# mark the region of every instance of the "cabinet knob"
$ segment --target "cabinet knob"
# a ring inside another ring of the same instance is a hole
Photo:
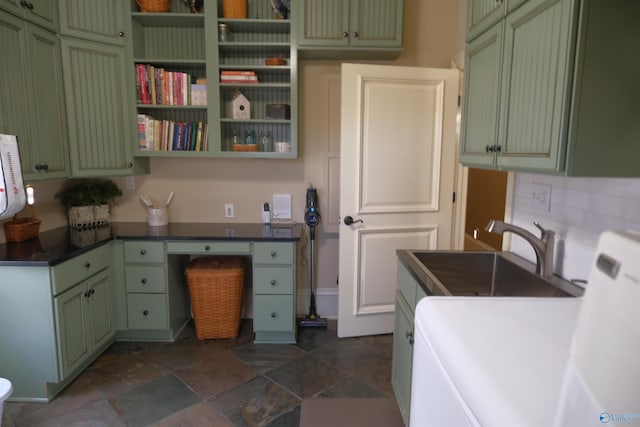
[[[43,168],[45,172],[48,171],[48,164],[44,164],[43,167]]]
[[[127,165],[127,167],[131,169],[132,167],[133,169],[133,164],[132,162],[128,162]],[[123,34],[122,32],[121,34]]]
[[[149,314],[149,310],[144,310],[143,313],[144,316],[147,316]]]
[[[487,153],[492,152],[494,152],[495,148],[493,145],[487,145],[485,148],[485,150]]]
[[[91,264],[88,262],[86,262],[84,266],[86,267],[84,268],[88,268],[87,269],[91,267]]]
[[[125,33],[122,31],[121,30],[118,34],[118,36],[122,38],[123,36],[124,38]],[[131,164],[130,162],[129,164]]]
[[[276,312],[272,312],[271,314],[271,318],[275,319],[277,317],[277,313]]]
[[[90,292],[88,290],[84,292],[83,296],[87,298],[90,296]]]
[[[501,152],[501,145],[496,145],[495,147],[495,151],[497,152]]]
[[[357,39],[359,36],[358,32],[353,32],[352,36]]]
[[[277,252],[276,251],[272,251],[271,253],[271,257],[274,258],[277,256]]]
[[[141,282],[143,285],[147,283],[147,279],[146,278],[143,278],[142,277]]]
[[[346,32],[343,32],[343,38],[347,38],[348,36],[348,32],[344,31]]]
[[[209,245],[205,245],[204,249],[206,250],[204,251],[209,251],[210,250],[210,246]]]
[[[409,344],[411,344],[411,346],[414,342],[413,336],[413,332],[407,331],[405,335],[409,340]]]
[[[271,280],[271,282],[270,282],[272,286],[276,286],[277,282],[276,280]]]
[[[38,171],[40,171],[42,169],[42,165],[38,164],[35,165],[35,170]]]
[[[145,249],[141,249],[140,251],[140,255],[144,255],[143,256],[146,254],[146,250]]]

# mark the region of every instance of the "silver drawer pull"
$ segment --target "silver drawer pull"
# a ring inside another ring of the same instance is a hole
[[[147,316],[149,314],[149,310],[144,310],[143,313],[144,316]]]
[[[271,314],[271,318],[275,319],[277,317],[277,313],[276,312],[272,312]]]
[[[271,280],[271,282],[270,282],[272,286],[276,286],[277,285],[277,281],[275,280]]]
[[[141,282],[143,285],[147,283],[147,279],[146,278],[143,278],[142,277]]]
[[[145,249],[141,249],[140,251],[140,255],[144,255],[143,256],[146,254],[146,250]]]

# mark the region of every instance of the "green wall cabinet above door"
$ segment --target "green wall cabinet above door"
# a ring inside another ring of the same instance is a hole
[[[640,3],[632,0],[617,0],[610,8],[590,0],[528,0],[488,30],[469,42],[467,48],[460,159],[467,166],[579,176],[640,176],[640,168],[634,160],[640,157],[640,147],[638,143],[640,107],[632,95],[632,87],[637,87],[637,77],[640,73],[640,59],[630,54],[640,37],[640,29],[630,16],[640,16]]]
[[[302,57],[353,58],[373,58],[397,56],[402,50],[403,42],[403,0],[352,0],[348,1],[336,0],[304,0],[296,4],[298,29],[298,46]]]
[[[53,0],[0,0],[0,9],[4,9],[13,14],[30,22],[53,31],[58,31],[58,22],[57,3]]]
[[[0,53],[0,94],[0,132],[17,135],[20,149],[22,170],[25,179],[32,180],[65,177],[69,174],[68,164],[67,133],[62,80],[62,65],[60,59],[60,46],[57,36],[49,31],[29,23],[10,14],[0,11],[0,38],[4,43]]]
[[[58,0],[60,12],[60,34],[87,40],[125,46],[125,36],[128,32],[126,23],[127,15],[125,11],[128,2],[118,1],[90,0]]]

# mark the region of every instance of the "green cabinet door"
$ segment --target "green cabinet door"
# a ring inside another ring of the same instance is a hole
[[[124,175],[133,174],[132,148],[137,137],[136,131],[135,114],[131,110],[132,93],[128,89],[131,70],[130,63],[126,61],[124,49],[116,46],[64,37],[62,41],[62,53],[67,110],[71,172],[73,177]]]
[[[351,0],[350,5],[350,42],[352,47],[402,48],[403,23],[403,0]]]
[[[474,39],[483,32],[492,26],[504,17],[506,13],[506,0],[468,0],[467,4],[466,19],[466,40],[470,41]]]
[[[37,26],[28,23],[10,14],[0,11],[0,38],[3,42],[3,47],[0,51],[0,94],[0,132],[17,136],[20,149],[22,171],[25,179],[32,180],[63,177],[68,175],[66,119],[64,111],[64,98],[62,82],[62,70],[60,58],[60,47],[56,35]]]
[[[53,31],[58,31],[58,18],[56,1],[48,0],[0,0],[0,9],[4,9],[30,22]]]
[[[103,0],[58,0],[60,12],[60,35],[76,37],[82,39],[124,46],[125,42],[126,29],[125,24],[130,12],[130,2],[125,0],[111,0],[107,2]]]
[[[342,48],[352,47],[361,48],[402,48],[403,19],[403,0],[352,0],[348,1],[338,0],[303,0],[297,8],[298,14],[298,42],[299,46]]]
[[[504,58],[502,66],[498,144],[501,148],[497,160],[499,166],[507,168],[531,169],[541,172],[555,172],[564,170],[565,153],[564,149],[568,127],[573,61],[571,48],[575,33],[573,6],[575,0],[530,0],[505,18]]]
[[[89,294],[87,301],[89,318],[88,318],[91,334],[91,348],[96,349],[104,345],[109,342],[115,333],[113,318],[112,293],[111,284],[110,270],[107,269],[89,279],[87,283],[87,290]]]
[[[468,44],[465,53],[465,78],[463,94],[463,108],[460,144],[460,159],[465,165],[487,167],[495,164],[495,146],[497,142],[501,64],[502,50],[503,23],[499,23]]]
[[[88,339],[90,332],[89,325],[87,321],[87,307],[86,303],[87,293],[87,288],[86,284],[80,284],[70,289],[54,299],[54,304],[56,313],[58,337],[59,367],[63,379],[81,365],[90,353],[90,343]]]
[[[411,386],[413,343],[413,312],[404,299],[401,292],[398,290],[396,295],[395,318],[395,324],[393,341],[392,384],[400,412],[405,423],[405,425],[409,425]]]
[[[302,0],[296,8],[298,12],[298,44],[305,46],[323,46],[346,47],[349,45],[349,37],[350,33],[349,22],[349,14],[350,2],[341,0]]]

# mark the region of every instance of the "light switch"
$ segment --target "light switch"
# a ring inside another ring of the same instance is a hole
[[[550,212],[551,193],[552,185],[544,184],[532,183],[530,186],[530,208],[534,209],[539,211]]]

